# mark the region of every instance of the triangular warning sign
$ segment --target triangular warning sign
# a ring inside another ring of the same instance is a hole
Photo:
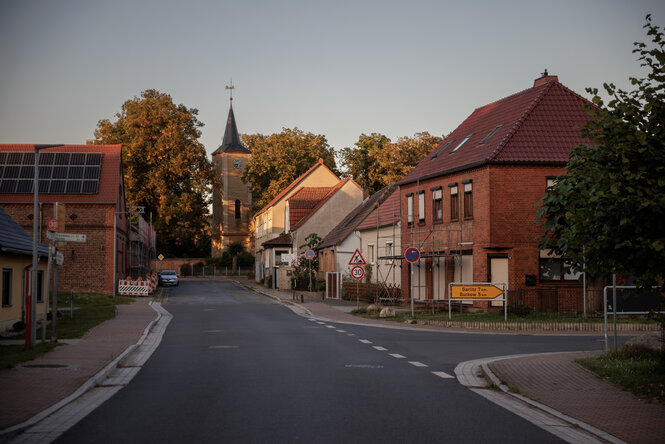
[[[349,263],[349,265],[366,265],[366,262],[362,256],[359,250],[360,249],[356,249]]]

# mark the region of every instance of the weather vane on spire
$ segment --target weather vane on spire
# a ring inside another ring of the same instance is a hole
[[[233,99],[232,95],[235,88],[235,87],[233,84],[232,80],[231,78],[230,85],[225,86],[225,89],[230,91],[230,101],[234,100]]]

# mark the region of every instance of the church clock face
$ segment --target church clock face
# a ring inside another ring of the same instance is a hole
[[[233,165],[234,169],[241,169],[241,160],[234,160]]]

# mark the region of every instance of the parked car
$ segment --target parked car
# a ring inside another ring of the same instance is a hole
[[[159,281],[159,285],[164,286],[170,285],[179,286],[179,281],[178,276],[175,270],[164,270],[160,272]]]

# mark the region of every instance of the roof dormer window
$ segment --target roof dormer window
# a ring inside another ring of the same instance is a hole
[[[452,150],[451,153],[453,153],[455,152],[467,142],[473,135],[474,134],[469,134],[471,135],[466,136],[463,141]]]

